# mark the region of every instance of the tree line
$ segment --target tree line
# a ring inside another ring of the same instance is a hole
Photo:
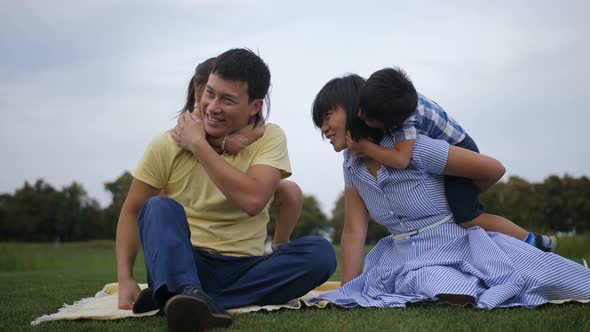
[[[522,178],[515,176],[510,177],[505,181],[499,182],[479,197],[485,206],[485,212],[506,217],[527,230],[542,233],[569,232],[583,233],[590,231],[590,179],[584,176],[577,178],[566,175],[562,177],[552,175],[539,183],[529,182]],[[332,211],[331,224],[333,228],[333,239],[335,243],[339,243],[344,223],[344,197],[342,193]],[[387,229],[371,220],[368,229],[367,242],[374,243],[388,234]]]
[[[95,239],[114,239],[118,217],[132,180],[132,175],[125,171],[120,177],[103,185],[112,197],[110,204],[103,208],[95,199],[90,197],[81,184],[75,182],[58,190],[41,178],[32,184],[27,182],[12,194],[0,194],[0,241],[33,241],[37,242],[58,241],[79,241]],[[529,230],[544,233],[575,231],[581,233],[590,230],[590,180],[586,177],[574,178],[567,175],[563,177],[550,176],[540,183],[532,183],[518,177],[511,177],[506,181],[498,183],[480,197],[486,206],[486,212],[501,215]],[[304,195],[303,211],[291,238],[297,238],[308,235],[332,235],[334,243],[339,243],[344,221],[344,198],[342,193],[332,211],[332,216],[328,217],[322,211],[318,201],[313,195]],[[375,242],[388,234],[386,229],[374,222],[369,222],[367,242]],[[269,236],[273,235],[275,214],[271,210],[271,219],[268,229]]]
[[[81,184],[75,182],[58,190],[42,179],[31,184],[27,182],[22,187],[15,190],[14,194],[0,194],[0,241],[24,241],[37,242],[60,241],[81,241],[95,239],[114,239],[119,214],[127,195],[128,190],[133,178],[129,172],[125,172],[115,180],[104,184],[105,189],[111,194],[112,199],[108,207],[102,208],[96,199],[91,198]],[[303,202],[303,209],[297,226],[291,237],[296,238],[307,235],[325,235],[330,229],[330,220],[322,211],[316,197],[305,195]],[[271,212],[271,219],[268,229],[269,237],[274,233],[274,225],[275,213]]]

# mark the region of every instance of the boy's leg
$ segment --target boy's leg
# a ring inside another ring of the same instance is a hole
[[[277,213],[275,220],[275,230],[272,244],[274,252],[281,245],[288,243],[291,235],[301,214],[303,199],[303,195],[299,186],[294,182],[286,180],[281,180],[274,195],[274,199],[272,204],[272,208],[276,209]]]
[[[444,176],[445,191],[450,209],[454,216],[454,220],[464,228],[468,228],[474,226],[479,226],[488,231],[492,231],[502,233],[524,241],[542,250],[555,252],[556,246],[556,238],[542,235],[537,235],[533,232],[529,232],[511,221],[503,217],[495,215],[483,213],[484,207],[480,201],[477,189],[471,180],[466,178],[449,176]],[[478,153],[480,152],[476,144],[468,134],[465,139],[456,145]]]
[[[490,231],[502,233],[524,241],[530,233],[511,221],[501,216],[483,213],[471,221],[465,222],[461,224],[462,227],[467,228],[474,226],[478,226],[481,227],[487,231]]]
[[[200,275],[205,289],[222,308],[234,308],[249,305],[283,304],[290,300],[304,295],[311,290],[325,282],[334,273],[336,266],[336,260],[334,251],[330,243],[322,237],[314,236],[308,236],[293,241],[283,246],[271,255],[250,257],[231,257],[209,254],[205,253],[201,259],[209,260],[207,272]],[[225,280],[220,280],[223,275]]]
[[[444,176],[445,191],[448,203],[456,223],[461,224],[471,221],[479,217],[484,212],[484,207],[479,198],[479,194],[476,187],[471,179],[462,177],[448,176]],[[478,153],[480,152],[476,144],[470,136],[466,134],[465,138],[460,142],[455,145]]]

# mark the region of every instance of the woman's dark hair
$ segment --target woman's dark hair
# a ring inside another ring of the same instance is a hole
[[[386,68],[375,72],[368,78],[365,84],[360,91],[359,98],[359,106],[364,117],[370,120],[377,120],[382,122],[386,129],[395,129],[401,126],[404,120],[406,120],[416,109],[418,101],[417,91],[404,71],[399,68]]]
[[[379,129],[369,128],[358,116],[358,96],[361,88],[366,81],[360,76],[355,74],[350,74],[345,76],[333,79],[326,83],[318,93],[315,98],[312,105],[312,118],[315,126],[321,129],[324,120],[329,110],[334,109],[340,105],[346,111],[347,119],[347,130],[349,130],[352,138],[356,140],[363,138],[371,139],[375,142],[379,142],[383,136],[383,131]]]
[[[267,117],[270,110],[270,100],[268,97],[268,93],[270,86],[270,79],[271,77],[269,69],[265,62],[256,54],[250,50],[245,48],[229,49],[217,57],[212,72],[214,74],[225,80],[238,81],[247,83],[249,102],[258,99],[265,100],[267,111]],[[266,117],[262,117],[262,112],[258,112],[255,117],[254,124],[255,126]]]
[[[216,60],[214,56],[197,65],[195,72],[189,83],[187,91],[187,98],[184,106],[179,113],[189,112],[193,112],[197,105],[196,95],[199,89],[205,86],[211,73]]]

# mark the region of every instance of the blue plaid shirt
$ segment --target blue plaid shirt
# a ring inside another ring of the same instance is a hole
[[[454,146],[465,138],[466,134],[465,130],[452,118],[444,111],[444,109],[435,102],[418,93],[418,105],[415,112],[403,122],[402,127],[397,129],[390,129],[390,134],[393,136],[396,143],[410,139],[416,139],[418,134],[422,134],[430,137],[434,139],[440,139],[445,141]]]

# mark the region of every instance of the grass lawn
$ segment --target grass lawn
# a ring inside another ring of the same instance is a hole
[[[116,269],[114,243],[110,241],[60,244],[28,244],[0,243],[0,331],[162,331],[166,329],[165,318],[153,317],[112,321],[69,321],[47,322],[35,327],[30,326],[31,321],[41,315],[55,312],[65,303],[71,304],[80,298],[92,296],[107,283],[116,281]],[[501,330],[516,331],[590,331],[590,305],[576,304],[550,305],[531,310],[519,308],[484,311],[475,309],[433,305],[411,307],[403,309],[332,309],[324,310],[310,309],[295,311],[286,310],[269,313],[251,313],[237,316],[231,329],[248,331],[356,331],[398,330],[409,331],[497,331]],[[578,261],[582,258],[590,259],[590,236],[578,236],[570,238],[561,238],[559,253]],[[138,257],[135,274],[141,282],[145,282],[145,270],[142,257]],[[340,280],[339,269],[331,280]]]

